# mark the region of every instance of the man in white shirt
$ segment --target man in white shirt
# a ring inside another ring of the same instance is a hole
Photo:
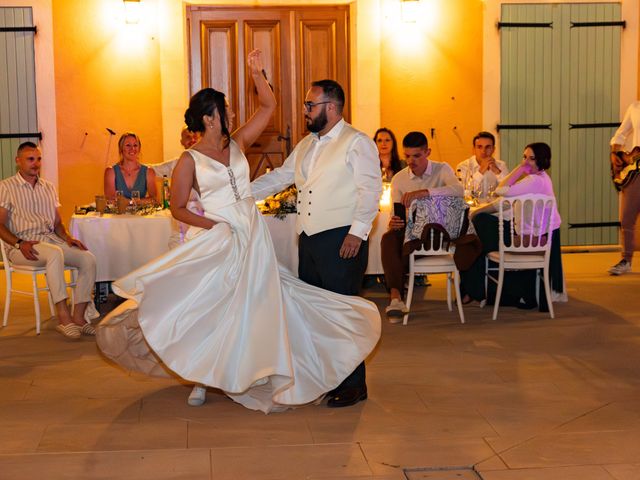
[[[157,177],[161,178],[164,176],[171,177],[174,168],[179,158],[180,157],[158,164],[152,164],[148,166],[153,169]],[[186,151],[188,149],[200,140],[201,133],[197,132],[191,132],[186,126],[182,128],[181,133],[180,143]]]
[[[635,246],[635,237],[636,221],[640,212],[640,179],[636,174],[631,180],[620,192],[620,217],[622,252],[622,259],[608,270],[611,275],[622,275],[631,271],[631,263]],[[620,158],[616,153],[625,150],[629,152],[640,145],[640,101],[635,101],[628,107],[620,126],[611,139],[611,162],[613,171],[618,172],[628,165]]]
[[[620,206],[619,211],[621,227],[622,259],[608,270],[611,275],[620,275],[631,271],[633,253],[635,246],[635,229],[637,217],[640,212],[640,177],[636,175],[620,192],[619,197]],[[612,170],[618,172],[628,165],[615,153],[624,150],[631,151],[636,147],[640,147],[640,101],[636,101],[629,106],[621,124],[610,141],[611,149]]]
[[[391,183],[391,198],[394,205],[394,212],[398,208],[406,210],[414,200],[431,196],[447,195],[452,196],[463,196],[464,191],[453,170],[447,163],[430,161],[429,156],[431,151],[428,147],[427,137],[421,132],[411,132],[403,138],[403,149],[407,166],[393,177]],[[381,240],[382,261],[386,285],[390,292],[390,304],[385,310],[390,323],[398,323],[402,321],[402,316],[408,311],[402,299],[405,276],[408,272],[408,255],[404,255],[402,251],[404,241],[405,219],[395,215],[389,220],[389,229],[383,236]]]
[[[509,172],[506,163],[493,157],[495,149],[495,136],[489,132],[481,131],[473,139],[473,145],[474,155],[458,164],[456,168],[456,174],[465,189],[470,189],[477,193],[479,198],[487,198],[492,190],[494,190],[498,184]]]
[[[299,278],[307,283],[341,294],[358,295],[368,260],[368,237],[373,221],[377,215],[382,186],[377,148],[370,138],[344,121],[342,115],[345,99],[343,88],[334,80],[320,80],[312,83],[304,102],[306,125],[311,134],[302,139],[282,165],[252,182],[252,191],[257,200],[278,192],[295,182],[298,191],[296,228],[299,235]],[[346,407],[367,398],[364,362],[329,395],[328,407]]]
[[[85,312],[89,304],[96,277],[96,259],[80,241],[70,236],[60,218],[58,197],[54,185],[40,177],[42,154],[39,148],[32,142],[24,142],[18,147],[16,159],[19,173],[0,182],[0,238],[5,242],[8,258],[12,264],[45,267],[48,287],[57,313],[59,324],[55,329],[68,338],[78,339],[83,335],[95,335],[95,329],[85,318]],[[64,265],[78,267],[78,274],[74,299],[75,303],[72,315],[67,304],[67,294],[64,273]]]

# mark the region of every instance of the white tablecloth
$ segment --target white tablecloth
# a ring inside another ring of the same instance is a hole
[[[97,274],[96,281],[113,281],[127,274],[151,260],[169,251],[168,243],[172,232],[172,218],[169,211],[162,211],[150,216],[126,215],[114,215],[106,214],[102,216],[92,213],[85,215],[73,215],[70,224],[71,235],[82,241],[95,256],[97,261]]]
[[[168,211],[163,211],[151,216],[123,215],[106,215],[100,216],[91,213],[86,215],[73,215],[70,224],[71,235],[81,240],[97,258],[97,274],[96,281],[113,281],[127,274],[151,260],[167,252],[172,229],[173,220]],[[271,215],[263,215],[270,231],[278,261],[297,276],[298,270],[298,237],[295,229],[296,215],[291,213],[281,220]],[[374,222],[369,238],[369,259],[366,274],[383,274],[380,250],[380,240],[387,228],[390,211],[380,211]]]
[[[288,214],[283,219],[279,219],[272,215],[262,215],[270,231],[275,252],[279,263],[288,268],[297,278],[298,274],[298,237],[295,226],[296,220],[296,214]]]
[[[298,257],[297,244],[298,240],[295,228],[296,214],[287,214],[283,220],[278,219],[271,215],[263,215],[267,224],[271,234],[274,247],[279,262],[285,266],[297,276],[298,270]],[[379,212],[374,222],[369,238],[369,256],[366,274],[374,275],[383,274],[381,255],[380,243],[382,235],[387,231],[390,213],[387,209]]]

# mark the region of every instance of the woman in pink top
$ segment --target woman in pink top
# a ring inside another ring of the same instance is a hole
[[[551,165],[551,149],[546,143],[538,142],[527,145],[524,149],[522,163],[501,181],[496,189],[496,195],[511,197],[529,194],[541,194],[555,197],[551,179],[547,172]],[[483,246],[483,253],[468,271],[461,272],[461,293],[464,303],[469,303],[474,300],[482,302],[486,302],[485,285],[485,261],[484,256],[490,252],[499,250],[498,217],[491,214],[496,210],[497,201],[476,210],[472,219],[477,234],[480,238]],[[535,271],[507,272],[500,305],[509,305],[524,308],[533,308],[537,306],[535,291],[530,286],[535,284]],[[550,264],[550,274],[553,291],[563,292],[563,279],[560,252],[560,229],[561,219],[556,206],[550,217],[553,231]],[[540,311],[548,311],[544,292],[540,297]],[[527,234],[533,229],[539,231],[540,226],[525,225],[523,234]],[[488,285],[493,286],[491,281]]]

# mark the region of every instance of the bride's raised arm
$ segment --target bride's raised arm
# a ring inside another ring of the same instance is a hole
[[[275,109],[277,104],[275,96],[267,80],[263,74],[262,54],[260,50],[254,50],[248,54],[247,63],[249,71],[257,90],[259,104],[258,108],[248,121],[232,134],[232,138],[243,152],[256,141],[267,125]]]

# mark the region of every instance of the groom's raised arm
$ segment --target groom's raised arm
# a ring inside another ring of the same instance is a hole
[[[295,182],[295,149],[285,161],[283,165],[262,176],[251,182],[251,188],[253,195],[256,200],[262,200],[267,197],[283,190]]]

